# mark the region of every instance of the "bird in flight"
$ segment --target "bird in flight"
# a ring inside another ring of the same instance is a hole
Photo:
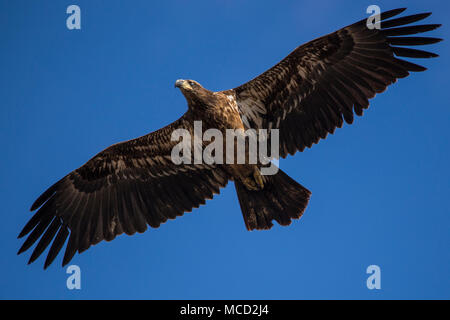
[[[174,130],[183,129],[190,133],[194,132],[194,121],[202,121],[203,128],[231,129],[278,129],[279,155],[283,158],[310,147],[346,123],[351,124],[355,114],[361,117],[369,105],[369,100],[399,79],[407,77],[410,72],[421,72],[427,68],[400,58],[429,58],[438,56],[433,53],[408,47],[435,44],[443,39],[414,36],[438,28],[437,24],[409,25],[428,17],[430,12],[394,18],[406,9],[395,9],[381,14],[379,28],[369,28],[365,19],[302,45],[273,67],[250,81],[233,89],[217,92],[209,91],[193,80],[178,80],[175,84],[186,98],[188,109],[183,116],[168,126],[136,139],[113,145],[99,153],[82,166],[68,174],[45,191],[31,206],[31,211],[37,211],[19,234],[19,238],[29,235],[17,253],[25,252],[37,241],[28,263],[35,261],[51,243],[44,268],[51,264],[67,241],[63,262],[63,266],[70,262],[76,252],[80,253],[103,240],[110,241],[122,233],[130,234],[146,232],[147,226],[156,228],[169,219],[173,219],[205,203],[205,199],[212,199],[230,180],[234,181],[246,228],[250,230],[271,228],[274,221],[284,226],[301,217],[307,206],[311,193],[280,170],[274,175],[261,175],[262,164],[205,164],[175,164],[171,157],[172,150],[177,143],[171,137]]]

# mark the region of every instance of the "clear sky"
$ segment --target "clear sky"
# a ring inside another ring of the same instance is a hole
[[[366,17],[366,7],[376,3],[383,11],[408,5],[407,13],[434,12],[428,23],[448,23],[431,34],[449,40],[448,16],[450,7],[447,1],[224,1],[108,1],[94,0],[50,1],[0,1],[0,31],[2,42],[0,53],[0,136],[1,140],[0,175],[1,222],[0,227],[0,298],[75,299],[345,299],[450,298],[450,169],[449,41],[424,49],[439,53],[442,57],[422,62],[430,70],[401,80],[373,100],[365,115],[312,148],[280,162],[282,169],[313,192],[310,204],[303,218],[288,227],[275,226],[271,231],[247,232],[232,183],[206,205],[160,227],[132,237],[123,235],[111,242],[103,242],[71,260],[82,269],[81,290],[68,290],[66,268],[61,268],[61,256],[44,272],[42,257],[28,267],[29,252],[19,256],[15,255],[23,241],[15,238],[31,216],[28,209],[37,196],[53,183],[111,144],[143,135],[177,119],[187,109],[184,97],[173,87],[177,78],[193,78],[212,91],[232,88],[256,76],[280,60],[298,45]],[[73,3],[81,7],[81,30],[67,30],[65,9]],[[370,264],[381,267],[381,290],[368,290],[366,269]]]

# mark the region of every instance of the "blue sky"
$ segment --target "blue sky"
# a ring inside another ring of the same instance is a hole
[[[0,30],[2,41],[0,53],[0,132],[2,156],[0,160],[1,237],[0,298],[37,299],[409,299],[450,298],[450,244],[449,97],[449,40],[428,49],[441,54],[440,58],[423,62],[430,70],[402,80],[374,99],[365,115],[312,148],[280,162],[281,169],[312,191],[311,202],[303,218],[288,227],[277,227],[265,232],[247,232],[232,183],[205,206],[163,226],[132,237],[122,235],[111,243],[102,242],[72,260],[82,271],[82,290],[68,290],[66,268],[61,268],[61,256],[44,272],[42,258],[28,267],[29,253],[15,256],[23,241],[15,238],[31,215],[28,209],[37,196],[54,182],[111,144],[143,135],[175,120],[186,111],[185,99],[173,86],[177,78],[193,78],[212,91],[232,88],[254,77],[280,60],[298,45],[366,17],[365,8],[376,3],[383,11],[408,5],[408,13],[434,11],[429,23],[446,23],[450,6],[446,1],[325,1],[111,1],[10,1],[0,0]],[[80,5],[83,29],[70,31],[66,27],[66,8],[72,4]],[[366,268],[373,263],[381,268],[381,290],[367,290],[366,285]],[[432,35],[449,39],[449,26],[445,25]]]

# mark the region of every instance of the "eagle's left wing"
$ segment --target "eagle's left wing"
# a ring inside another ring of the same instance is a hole
[[[280,153],[282,157],[300,151],[326,137],[328,133],[333,133],[336,127],[342,127],[343,119],[349,124],[353,122],[353,112],[360,116],[369,105],[369,99],[382,92],[399,78],[403,78],[409,75],[409,71],[423,71],[427,68],[396,58],[395,56],[419,58],[437,57],[435,53],[401,47],[407,45],[424,45],[438,42],[442,39],[419,37],[402,37],[432,30],[440,26],[435,24],[402,27],[425,18],[431,13],[418,14],[385,21],[406,9],[396,9],[381,14],[381,29],[369,29],[364,20],[312,41],[299,47],[278,64],[254,79],[234,89],[225,91],[226,95],[234,93],[244,123],[248,128],[263,129],[279,129],[280,145]]]

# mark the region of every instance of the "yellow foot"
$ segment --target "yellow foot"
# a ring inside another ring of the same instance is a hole
[[[255,168],[252,175],[243,178],[242,181],[248,190],[254,190],[254,191],[258,190],[262,190],[264,187],[264,181],[262,176],[258,168],[256,166]]]
[[[253,174],[254,179],[260,190],[264,188],[264,183],[263,178],[258,168],[256,166]]]
[[[254,191],[259,190],[258,186],[252,176],[250,176],[242,179],[242,181],[245,186],[248,190],[250,190]]]

